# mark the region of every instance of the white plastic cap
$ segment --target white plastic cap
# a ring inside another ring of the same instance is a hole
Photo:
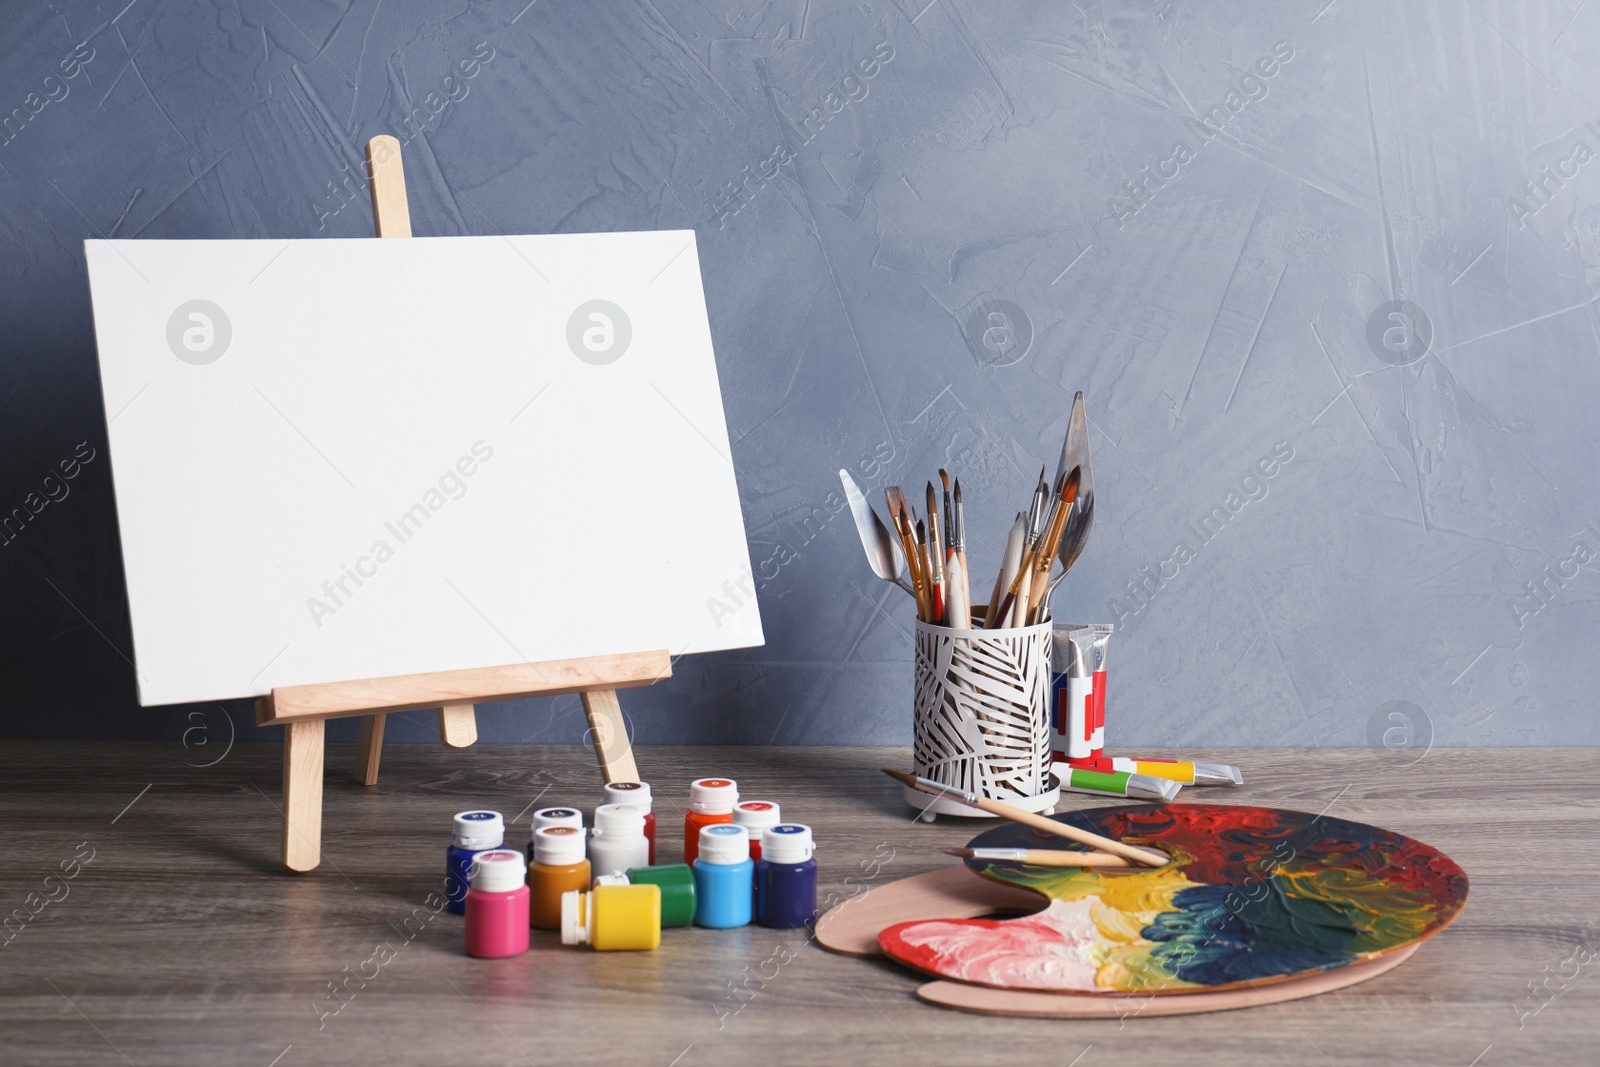
[[[593,887],[608,886],[619,886],[631,884],[629,878],[624,874],[606,874],[594,878]]]
[[[514,890],[526,884],[526,867],[523,855],[513,850],[493,850],[480,853],[474,857],[471,869],[470,882],[472,888],[481,892],[506,892]]]
[[[594,825],[596,834],[610,839],[642,836],[645,828],[645,814],[639,807],[631,804],[604,804],[597,807],[594,814]]]
[[[532,825],[535,832],[542,828],[552,826],[566,826],[583,829],[583,817],[581,812],[576,809],[564,807],[552,807],[535,811],[532,818]]]
[[[814,850],[812,831],[807,825],[790,823],[777,825],[765,829],[762,835],[762,859],[767,862],[783,864],[800,863],[813,858]]]
[[[690,806],[692,811],[704,814],[726,814],[732,811],[739,798],[736,782],[732,779],[720,778],[704,778],[692,782],[690,790]]]
[[[547,826],[536,829],[533,839],[533,863],[544,866],[565,866],[579,863],[585,859],[586,845],[584,832],[580,829],[569,826]]]
[[[565,945],[571,945],[588,943],[590,939],[589,918],[590,912],[590,893],[573,890],[562,893],[561,903],[561,942]]]
[[[768,827],[777,825],[780,821],[780,810],[777,801],[751,800],[738,803],[732,813],[734,824],[744,826],[749,829],[753,840],[760,840],[759,832]]]
[[[717,824],[701,828],[699,840],[699,858],[710,864],[733,864],[742,862],[749,859],[749,835],[746,827],[732,824]]]
[[[636,782],[612,782],[603,787],[607,804],[627,804],[637,806],[647,815],[651,812],[652,798],[651,789],[648,783]]]
[[[474,810],[455,814],[453,821],[453,842],[456,847],[467,849],[496,849],[504,843],[504,821],[501,813],[489,810]]]

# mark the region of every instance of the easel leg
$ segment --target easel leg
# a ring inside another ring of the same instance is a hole
[[[589,731],[605,782],[638,781],[638,772],[618,699],[615,690],[598,690],[582,693],[581,697],[589,725]]]
[[[292,871],[310,871],[320,863],[320,849],[325,723],[322,719],[289,723],[286,727],[284,747],[283,804],[284,819],[282,848],[283,864]]]
[[[356,780],[365,786],[374,786],[377,780],[386,720],[386,713],[376,713],[362,717],[358,747],[355,775]]]
[[[475,743],[478,738],[473,703],[444,705],[439,710],[439,723],[441,739],[445,745],[454,748],[465,748]]]

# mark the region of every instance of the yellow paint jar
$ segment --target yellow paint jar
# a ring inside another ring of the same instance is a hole
[[[659,946],[661,934],[661,888],[654,884],[630,884],[620,876],[601,876],[590,892],[569,891],[563,894],[561,905],[561,936],[563,944],[590,944],[595,950],[654,950]]]

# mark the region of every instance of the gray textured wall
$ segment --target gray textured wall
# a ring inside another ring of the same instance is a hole
[[[834,472],[919,487],[943,464],[962,474],[979,573],[994,567],[1004,526],[1060,439],[1073,390],[1087,392],[1098,494],[1096,535],[1056,600],[1057,616],[1113,621],[1111,744],[1350,745],[1591,744],[1600,506],[1593,463],[1600,327],[1600,6],[1577,3],[1192,2],[1063,4],[755,2],[213,3],[11,3],[0,16],[0,288],[1,508],[46,502],[0,549],[6,735],[249,737],[244,705],[137,709],[81,243],[86,236],[163,238],[369,236],[360,145],[385,131],[402,139],[419,235],[695,227],[768,643],[764,649],[680,661],[672,682],[624,698],[640,740],[823,743],[909,741],[911,604],[867,571]],[[575,699],[485,708],[486,740],[580,740]],[[394,739],[432,739],[428,715],[392,724]],[[84,450],[71,481],[45,478]]]

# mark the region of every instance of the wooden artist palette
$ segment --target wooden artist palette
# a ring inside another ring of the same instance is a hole
[[[962,884],[961,867],[919,876],[871,891],[835,909],[817,923],[817,940],[835,951],[862,952],[878,925],[877,945],[898,962],[943,979],[917,991],[927,1001],[972,1011],[1054,1017],[1110,1017],[1205,1012],[1294,999],[1361,982],[1391,969],[1461,912],[1467,896],[1467,877],[1453,861],[1429,846],[1390,831],[1334,818],[1257,807],[1181,804],[1122,806],[1055,817],[1109,836],[1146,842],[1174,856],[1166,868],[1119,871],[973,862],[968,865],[985,879]],[[972,847],[1067,847],[1070,843],[1009,823],[974,837]],[[977,917],[1026,907],[1017,890],[1032,892],[1031,914],[1008,920]]]

